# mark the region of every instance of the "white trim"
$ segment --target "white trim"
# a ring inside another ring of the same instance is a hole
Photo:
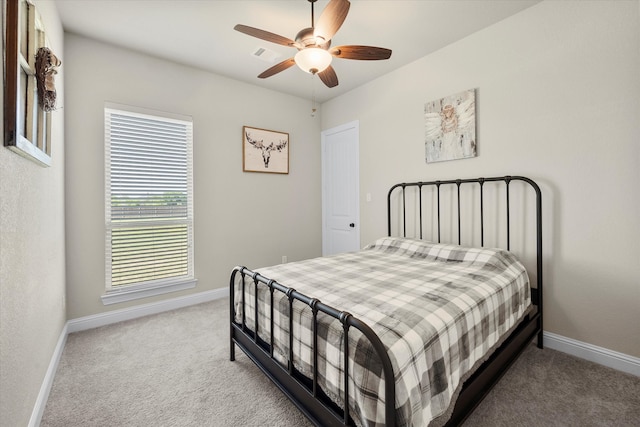
[[[166,283],[158,284],[154,286],[138,287],[133,286],[117,291],[110,291],[106,294],[101,296],[101,299],[104,305],[108,305],[144,298],[168,293],[193,288],[197,285],[197,279],[190,279],[185,281],[177,282],[175,281]]]
[[[221,288],[162,301],[133,307],[70,320],[66,322],[61,332],[39,392],[27,427],[36,427],[40,425],[41,421],[55,376],[66,342],[68,334],[107,325],[148,315],[185,307],[224,298],[229,296],[229,288]]]
[[[228,287],[213,290],[197,293],[162,301],[140,305],[74,319],[68,320],[68,332],[71,333],[86,330],[137,318],[149,315],[202,303],[230,296]]]
[[[228,297],[229,297],[229,288],[221,288],[166,300],[75,319],[67,321],[61,333],[39,392],[28,426],[37,427],[40,423],[53,382],[58,365],[69,333],[77,332],[149,315]],[[640,377],[640,358],[638,358],[548,332],[543,333],[545,347],[556,350],[624,372]]]
[[[635,357],[597,346],[572,339],[548,332],[543,333],[544,346],[551,349],[556,350],[611,368],[640,377],[640,358]]]
[[[182,122],[193,122],[193,116],[153,109],[106,101],[104,104],[104,109],[124,111],[147,117],[153,117],[158,116],[175,121]]]
[[[101,298],[106,305],[194,287],[193,200],[193,117],[154,112],[141,108],[129,108],[106,102],[104,110],[105,184],[105,281],[106,295]],[[176,209],[163,209],[158,212],[150,210],[148,195],[154,197],[167,191],[186,196],[186,206],[181,205]],[[161,287],[151,283],[156,275],[180,282],[161,291],[132,291],[140,283],[149,288]],[[143,209],[119,210],[120,197],[124,197],[136,206],[140,204]],[[161,270],[152,261],[161,255],[173,269]],[[174,158],[172,173],[166,174],[166,165]],[[130,245],[134,241],[154,243],[142,246]],[[164,228],[173,225],[181,227],[181,232]],[[144,136],[150,128],[155,136],[150,139]],[[126,286],[128,291],[119,292],[119,285]],[[184,277],[193,282],[189,286],[183,281]]]
[[[57,369],[66,341],[68,334],[68,321],[64,326],[61,332],[56,346],[53,353],[39,392],[28,425],[30,427],[35,427],[39,426],[41,421],[55,376]]]

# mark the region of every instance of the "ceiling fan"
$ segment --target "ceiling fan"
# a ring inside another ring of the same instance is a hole
[[[236,25],[234,29],[245,34],[274,43],[298,49],[298,53],[293,57],[279,63],[258,75],[259,78],[267,78],[287,69],[296,64],[304,71],[318,76],[327,87],[331,88],[338,85],[338,78],[331,64],[333,57],[346,59],[361,60],[382,60],[390,58],[392,51],[386,48],[357,45],[347,45],[330,48],[331,40],[342,25],[349,11],[350,5],[349,0],[331,0],[318,19],[317,25],[314,21],[314,3],[318,0],[308,0],[311,4],[311,27],[300,30],[294,40],[263,30],[240,24]]]

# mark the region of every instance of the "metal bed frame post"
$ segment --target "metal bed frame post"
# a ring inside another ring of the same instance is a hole
[[[507,250],[510,250],[510,203],[509,190],[509,186],[511,179],[510,177],[506,177],[505,180],[506,186],[505,190],[506,194],[506,217],[507,223],[506,227],[507,233]]]
[[[318,341],[318,335],[317,320],[318,310],[317,305],[320,301],[314,298],[310,302],[310,306],[312,310],[313,320],[313,365],[312,392],[314,397],[317,398],[318,396],[318,371],[317,367],[318,361],[317,347]]]
[[[436,181],[435,186],[436,184],[437,192],[437,209],[438,239],[438,243],[441,243],[441,219],[440,212],[441,214],[440,195],[440,189],[441,183],[440,181]],[[420,218],[420,223],[422,223],[422,218]]]
[[[484,195],[483,191],[484,185],[484,178],[479,178],[478,180],[480,187],[480,220],[481,228],[480,226],[481,234],[481,247],[484,247]]]
[[[458,227],[457,232],[458,230],[458,245],[461,245],[461,207],[460,190],[461,182],[458,178],[458,180],[456,180],[457,194],[457,211]]]

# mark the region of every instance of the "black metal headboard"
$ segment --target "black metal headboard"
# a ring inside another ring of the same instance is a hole
[[[536,290],[532,292],[532,301],[541,308],[542,304],[542,222],[541,191],[537,183],[528,178],[520,176],[496,177],[468,179],[442,180],[426,182],[398,183],[389,190],[387,201],[388,235],[392,236],[392,200],[394,193],[401,192],[401,210],[397,213],[403,217],[397,219],[401,222],[403,237],[407,237],[407,212],[406,189],[416,187],[418,199],[416,203],[418,210],[415,220],[418,224],[419,238],[423,239],[423,187],[435,188],[436,207],[437,241],[441,243],[441,186],[455,186],[457,205],[457,230],[458,244],[461,244],[461,203],[460,190],[462,186],[478,186],[479,192],[480,240],[480,247],[485,245],[485,207],[484,184],[488,182],[496,182],[504,184],[506,197],[506,232],[507,240],[506,249],[511,250],[511,217],[510,194],[509,186],[512,181],[521,181],[526,183],[534,189],[536,201],[535,216],[536,240],[536,263],[537,285]]]

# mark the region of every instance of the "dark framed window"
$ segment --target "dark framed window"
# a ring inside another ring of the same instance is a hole
[[[45,30],[40,16],[35,6],[29,0],[6,0],[6,6],[4,27],[6,31],[4,39],[5,43],[4,122],[4,145],[16,152],[44,166],[51,166],[51,115],[55,101],[54,76],[61,62],[48,50]]]

